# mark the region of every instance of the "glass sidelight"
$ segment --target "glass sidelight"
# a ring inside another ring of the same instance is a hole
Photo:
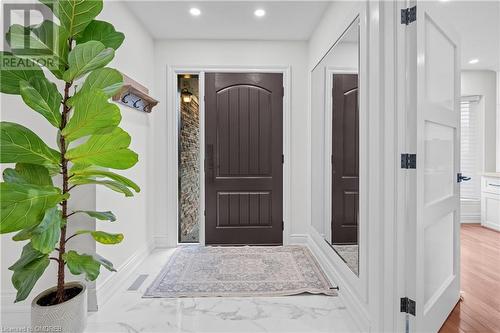
[[[179,110],[178,117],[178,176],[179,198],[179,220],[178,243],[199,243],[200,221],[200,122],[199,124],[200,115],[199,106],[198,75],[178,75]]]

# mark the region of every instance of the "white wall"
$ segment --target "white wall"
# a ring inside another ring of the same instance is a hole
[[[497,156],[496,163],[496,171],[500,173],[500,71],[496,71],[497,85],[497,111],[496,115],[497,119],[496,147],[497,148],[496,153],[496,158]]]
[[[167,77],[167,66],[177,66],[238,67],[291,66],[291,156],[284,157],[291,163],[291,234],[302,234],[306,232],[308,217],[306,213],[306,190],[308,181],[306,177],[307,163],[307,129],[305,125],[307,121],[307,78],[306,74],[307,52],[307,42],[255,41],[203,40],[166,40],[155,43],[155,93],[162,101],[153,115],[154,139],[153,144],[155,153],[153,157],[155,168],[155,186],[153,194],[155,204],[153,209],[155,225],[153,232],[157,245],[164,246],[175,240],[175,222],[178,216],[175,206],[177,200],[172,189],[177,187],[177,179],[171,174],[177,167],[176,152],[167,150],[168,143],[176,137],[177,133],[172,133],[172,124],[167,124],[167,113],[177,112],[171,108],[172,102],[167,100]],[[168,225],[174,226],[174,229],[168,229]]]
[[[116,171],[136,182],[141,187],[141,192],[136,194],[133,198],[126,198],[122,195],[100,186],[96,190],[96,210],[112,210],[117,217],[117,221],[111,224],[105,224],[97,223],[97,228],[102,228],[111,232],[122,232],[125,237],[122,243],[117,246],[97,245],[96,251],[114,263],[115,268],[120,272],[125,273],[130,270],[134,260],[146,255],[151,245],[151,234],[149,210],[152,203],[151,185],[149,175],[154,176],[151,172],[152,166],[151,160],[152,118],[151,114],[138,111],[121,105],[122,119],[120,126],[130,134],[132,138],[131,149],[139,154],[139,162],[130,170]],[[124,33],[126,37],[121,47],[117,50],[115,58],[109,66],[116,68],[149,89],[151,95],[154,84],[154,41],[143,26],[139,22],[123,2],[106,2],[103,11],[99,17],[113,23],[116,29]],[[103,269],[97,283],[98,298],[104,294],[109,294],[114,283],[108,279],[116,274]],[[160,112],[155,107],[152,112]]]
[[[484,70],[479,71],[463,71],[461,75],[461,95],[478,95],[482,96],[482,103],[484,103],[484,120],[483,124],[484,138],[484,148],[483,152],[484,160],[484,168],[483,172],[493,172],[496,170],[497,152],[497,117],[496,113],[497,105],[497,91],[496,74],[494,71]]]
[[[124,232],[125,238],[121,245],[111,246],[97,245],[97,252],[113,262],[117,269],[123,268],[123,273],[127,273],[126,265],[131,257],[145,251],[146,247],[150,244],[148,221],[148,181],[146,176],[151,165],[148,161],[151,137],[150,123],[152,119],[146,114],[122,106],[122,127],[132,135],[131,148],[139,154],[139,163],[131,170],[120,172],[138,183],[142,190],[135,198],[125,198],[106,189],[89,186],[76,189],[72,195],[75,204],[80,209],[112,210],[118,218],[114,224],[99,221],[97,228],[108,232]],[[103,11],[97,18],[110,21],[117,29],[125,33],[126,38],[110,66],[122,71],[147,87],[153,87],[153,40],[129,11],[124,4],[106,2]],[[19,256],[24,243],[10,241],[11,235],[1,235],[0,289],[2,313],[2,325],[20,325],[28,320],[29,306],[31,300],[38,292],[56,284],[55,264],[51,264],[45,275],[37,283],[30,297],[25,301],[14,306],[15,291],[10,282],[12,272],[7,269]],[[1,94],[1,120],[17,122],[34,130],[45,142],[54,147],[56,146],[56,131],[44,118],[24,105],[20,96]],[[95,242],[88,237],[83,236],[70,240],[69,247],[91,253],[95,247]],[[71,228],[94,228],[94,221],[83,216],[74,216]],[[103,268],[97,284],[97,289],[110,276]],[[50,73],[46,73],[48,78],[54,80]],[[89,288],[94,288],[92,283]]]
[[[488,70],[482,70],[470,71],[468,70],[461,73],[461,92],[462,96],[473,95],[479,95],[482,97],[478,104],[474,108],[474,112],[478,112],[478,120],[479,124],[478,131],[478,143],[481,148],[477,154],[478,158],[477,165],[477,176],[485,172],[491,172],[495,171],[497,155],[496,139],[498,134],[497,126],[496,105],[497,101],[496,90],[496,73]],[[461,200],[461,223],[480,223],[481,207],[480,201],[468,200]]]

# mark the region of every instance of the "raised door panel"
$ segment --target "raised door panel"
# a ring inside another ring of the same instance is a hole
[[[270,92],[258,87],[241,85],[227,88],[217,92],[217,142],[218,160],[217,177],[238,177],[261,176],[270,176],[272,163],[271,156],[272,139],[271,134],[272,127],[271,106],[271,96]]]

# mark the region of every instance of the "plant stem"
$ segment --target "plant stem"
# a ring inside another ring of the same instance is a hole
[[[65,267],[65,263],[63,257],[65,253],[66,233],[66,225],[68,216],[67,209],[67,200],[62,201],[62,217],[64,225],[61,229],[59,247],[58,270],[56,301],[57,304],[64,302]],[[68,161],[65,157],[66,149],[66,142],[64,136],[60,134],[61,164],[63,181],[62,185],[63,189],[63,194],[67,193],[69,189],[68,182]],[[69,90],[71,86],[71,83],[65,83],[64,93],[63,108],[61,119],[61,130],[65,128],[67,121],[69,110],[70,110],[66,103],[69,98]]]
[[[73,235],[67,238],[65,242],[67,243],[68,241],[74,237],[78,236],[78,234],[73,234]]]
[[[62,209],[62,214],[63,226],[61,229],[59,245],[58,265],[56,299],[56,304],[64,303],[65,268],[65,262],[63,258],[65,253],[66,235],[68,212],[67,213],[68,203],[66,199],[61,203]],[[62,133],[60,136],[61,161],[62,181],[62,190],[63,194],[67,194],[69,190],[68,181],[68,161],[65,157],[66,151],[66,141]],[[70,98],[69,91],[72,85],[72,82],[66,82],[64,89],[63,107],[62,111],[60,128],[61,132],[66,127],[70,110],[70,108],[67,104],[68,99]],[[72,45],[72,39],[68,39],[69,47],[69,51],[71,51]]]

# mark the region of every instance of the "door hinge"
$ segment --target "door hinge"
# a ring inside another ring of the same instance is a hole
[[[284,90],[285,90],[283,86],[282,87],[282,97],[284,97]]]
[[[281,157],[282,163],[283,165],[284,163],[284,154],[282,154],[282,159]]]
[[[404,153],[405,154],[401,154],[401,168],[404,169],[416,169],[416,154],[412,154]]]
[[[401,9],[401,24],[408,25],[417,20],[417,8],[418,7],[414,6],[410,8]]]
[[[204,210],[204,216],[206,216],[206,210]]]
[[[282,221],[282,230],[284,230],[284,221]]]
[[[415,316],[416,312],[416,305],[415,301],[409,298],[405,297],[400,299],[400,312],[409,314]]]

